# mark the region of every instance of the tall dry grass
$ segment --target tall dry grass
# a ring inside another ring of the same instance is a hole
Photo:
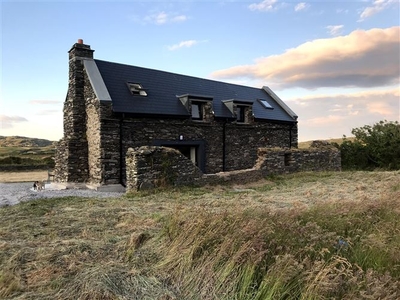
[[[34,201],[0,209],[0,299],[329,299],[399,299],[400,253],[399,224],[400,172],[345,172],[340,173],[309,173],[270,177],[263,181],[244,186],[232,185],[190,189],[175,189],[131,195],[115,199],[60,198]]]
[[[379,299],[398,299],[400,295],[400,263],[399,216],[400,192],[392,192],[378,202],[366,202],[362,203],[344,202],[339,205],[335,202],[318,205],[308,210],[291,209],[272,213],[268,210],[263,210],[233,206],[225,212],[218,213],[185,211],[178,216],[174,215],[166,222],[164,235],[167,242],[162,251],[164,258],[157,268],[180,288],[185,299],[358,299],[362,298]]]

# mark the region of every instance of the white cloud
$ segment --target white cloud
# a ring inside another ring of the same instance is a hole
[[[26,118],[18,116],[14,116],[0,115],[0,128],[5,129],[11,128],[16,124],[23,122],[27,122],[28,121]]]
[[[307,3],[303,2],[299,3],[295,6],[294,10],[297,11],[295,12],[307,9],[310,6]]]
[[[179,15],[174,17],[170,20],[173,22],[183,22],[187,20],[188,19],[187,16],[183,15]]]
[[[270,11],[274,9],[277,2],[277,0],[263,0],[262,2],[258,3],[254,3],[249,5],[249,9],[253,11]]]
[[[163,11],[157,13],[151,14],[145,17],[144,19],[145,23],[151,23],[159,25],[161,25],[169,23],[175,23],[187,21],[188,17],[184,15],[179,15],[172,13],[167,13]]]
[[[333,36],[336,36],[341,34],[342,32],[342,28],[345,26],[343,25],[330,25],[326,27],[328,29],[328,33]]]
[[[393,5],[398,5],[399,1],[397,0],[377,0],[373,1],[372,6],[365,7],[364,10],[360,13],[360,17],[359,21],[362,21],[371,16],[381,11],[389,8]]]
[[[391,121],[400,121],[400,88],[380,91],[371,91],[343,94],[317,95],[288,99],[285,101],[299,117],[299,139],[303,141],[308,140],[324,138],[340,138],[343,134],[347,135],[351,135],[351,129],[378,122],[385,119]]]
[[[37,111],[36,115],[49,115],[60,114],[60,110],[42,110],[38,112]]]
[[[345,36],[314,40],[300,45],[296,48],[288,49],[284,53],[256,59],[254,64],[235,66],[227,69],[215,71],[211,74],[212,78],[235,80],[245,78],[249,81],[256,81],[275,89],[282,88],[301,87],[311,89],[323,87],[368,87],[385,86],[400,83],[400,26],[384,29],[357,30]]]
[[[189,48],[197,44],[205,41],[188,40],[186,41],[181,41],[180,43],[172,45],[173,46],[168,46],[168,50],[173,51],[183,48]]]

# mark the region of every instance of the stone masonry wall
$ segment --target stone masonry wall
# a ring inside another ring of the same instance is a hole
[[[83,59],[89,58],[93,58],[93,52],[87,44],[75,43],[69,52],[69,82],[67,96],[64,105],[63,114],[64,134],[63,138],[57,145],[55,167],[55,181],[60,182],[86,182],[89,176],[88,157],[88,147],[86,123],[86,115],[85,86],[89,84],[85,80],[83,64]]]
[[[159,187],[189,185],[193,184],[202,177],[202,172],[188,159],[177,150],[165,147],[158,147],[145,146],[128,150],[126,159],[127,163],[127,191],[134,191],[158,188]]]
[[[255,123],[251,125],[245,124],[234,124],[226,124],[226,166],[225,171],[229,171],[252,168],[257,160],[258,156],[257,149],[263,147],[278,147],[283,148],[292,146],[292,147],[297,148],[297,134],[289,125],[269,123]],[[296,139],[291,141],[290,138],[292,134],[292,137],[296,135]],[[218,171],[222,171],[220,168]]]
[[[141,118],[129,118],[125,117],[122,121],[111,114],[109,119],[103,117],[106,113],[102,114],[102,125],[101,130],[102,138],[101,151],[104,159],[103,163],[108,169],[106,173],[106,183],[119,178],[120,146],[122,146],[122,174],[125,175],[125,157],[128,149],[148,145],[153,145],[160,141],[184,144],[188,142],[203,142],[205,146],[205,166],[204,173],[210,174],[227,171],[251,168],[257,160],[257,148],[274,146],[287,147],[291,144],[290,137],[292,137],[292,147],[297,147],[297,128],[292,129],[289,125],[269,123],[264,122],[260,123],[246,124],[226,123],[219,121],[200,122],[187,119],[163,119]],[[120,126],[122,126],[122,145],[119,144]],[[225,153],[225,166],[223,162]],[[225,138],[225,149],[224,145],[224,136]]]
[[[257,162],[253,168],[213,174],[203,174],[189,159],[184,156],[177,150],[165,147],[154,147],[147,146],[128,149],[126,160],[127,164],[127,191],[130,192],[161,187],[185,185],[221,184],[227,182],[244,183],[253,182],[261,179],[268,175],[273,174],[289,173],[301,171],[340,171],[341,167],[340,152],[335,148],[323,142],[316,142],[312,148],[299,150],[299,149],[263,148],[258,151],[259,156]]]
[[[265,175],[274,174],[291,173],[301,171],[341,171],[341,155],[339,150],[325,141],[314,141],[309,149],[296,149],[262,148],[258,149],[258,160],[254,168],[261,170]]]
[[[102,182],[103,175],[101,161],[101,133],[100,110],[100,101],[98,101],[94,92],[91,85],[86,85],[85,90],[86,108],[87,122],[86,126],[87,130],[88,152],[88,160],[89,174],[88,183],[97,184]],[[84,78],[88,81],[87,74]]]
[[[205,173],[213,173],[222,170],[222,147],[223,143],[222,136],[222,128],[216,123],[208,122],[195,122],[190,120],[168,119],[158,119],[143,118],[139,119],[126,119],[123,123],[123,139],[125,152],[129,147],[137,147],[147,145],[154,145],[155,142],[174,142],[184,144],[188,142],[196,141],[205,143],[205,154],[206,160]]]

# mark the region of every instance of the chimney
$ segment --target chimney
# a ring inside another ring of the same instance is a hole
[[[91,50],[90,45],[87,45],[83,43],[83,39],[78,39],[77,43],[75,43],[69,51],[69,58],[70,60],[75,58],[76,59],[80,60],[83,59],[93,59],[93,54],[94,50]]]

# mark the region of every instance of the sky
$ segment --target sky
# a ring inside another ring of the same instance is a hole
[[[351,136],[351,129],[371,125],[381,120],[400,121],[400,0],[365,0],[355,1],[339,0],[331,1],[317,0],[309,2],[270,0],[214,1],[187,0],[173,1],[65,1],[11,1],[1,0],[0,136],[15,135],[58,140],[63,136],[63,108],[68,86],[68,51],[79,38],[95,50],[94,57],[98,59],[261,88],[268,85],[298,116],[299,141],[336,138]]]

